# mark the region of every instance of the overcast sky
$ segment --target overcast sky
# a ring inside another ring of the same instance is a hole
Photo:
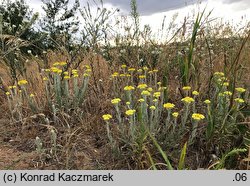
[[[162,12],[166,12],[172,10],[176,10],[185,7],[189,5],[195,4],[199,1],[197,0],[137,0],[138,8],[139,11],[141,15],[149,15]],[[250,8],[250,0],[202,0],[202,2],[207,3],[213,4],[214,3],[219,3],[223,6],[231,5],[235,6],[239,10],[244,10]],[[129,12],[130,10],[130,0],[103,0],[104,4],[113,6],[119,8],[123,11],[125,12]],[[27,0],[35,10],[41,10],[41,0]],[[86,4],[86,0],[79,0],[82,5]],[[221,7],[215,7],[219,9]],[[70,0],[71,2],[75,0]]]
[[[193,11],[198,9],[197,0],[137,0],[138,8],[139,12],[141,16],[141,21],[142,25],[148,24],[154,29],[159,28],[165,15],[169,21],[173,15],[177,13],[178,17],[177,21],[182,22],[184,17],[190,15]],[[199,4],[199,8],[207,7],[207,11],[208,11],[213,9],[212,18],[222,18],[226,21],[230,21],[236,23],[240,21],[243,16],[246,20],[250,21],[250,0],[202,0],[202,4]],[[107,8],[117,8],[121,9],[120,14],[129,14],[130,10],[130,0],[103,0],[104,4]],[[42,13],[41,0],[26,0],[34,10]],[[82,7],[86,5],[86,0],[79,0]],[[73,0],[69,0],[72,2]]]

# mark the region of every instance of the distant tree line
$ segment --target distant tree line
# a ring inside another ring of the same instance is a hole
[[[19,48],[24,52],[31,51],[35,54],[40,54],[43,50],[54,49],[59,46],[63,46],[69,50],[71,49],[75,33],[79,30],[79,22],[78,18],[76,14],[80,5],[78,0],[74,0],[72,5],[69,4],[69,0],[42,0],[42,8],[44,11],[44,15],[40,16],[37,12],[35,13],[29,6],[25,0],[17,0],[13,1],[9,0],[4,0],[0,2],[0,34],[6,38],[6,36],[14,36],[29,42],[29,45]],[[2,39],[0,42],[2,43],[0,47],[7,41]]]

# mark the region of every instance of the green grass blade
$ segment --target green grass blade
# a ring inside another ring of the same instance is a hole
[[[181,153],[178,165],[178,170],[183,170],[184,169],[185,161],[187,146],[187,142],[186,142],[183,147]]]
[[[162,156],[166,163],[169,170],[173,170],[173,168],[166,154],[162,149],[154,137],[149,133],[149,135],[153,142],[156,147]]]

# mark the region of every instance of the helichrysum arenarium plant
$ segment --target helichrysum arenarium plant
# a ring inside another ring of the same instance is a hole
[[[84,70],[79,74],[77,68],[70,71],[64,71],[64,66],[68,63],[64,62],[57,62],[49,69],[43,69],[42,76],[44,92],[46,98],[45,102],[38,104],[36,94],[35,92],[30,92],[30,84],[27,79],[22,79],[18,81],[17,85],[13,85],[9,86],[9,90],[6,94],[8,102],[9,108],[12,114],[13,119],[18,114],[19,120],[22,115],[22,105],[27,103],[32,111],[32,112],[36,113],[45,111],[48,107],[55,117],[56,113],[62,111],[67,112],[71,109],[76,109],[81,107],[85,98],[86,93],[88,86],[91,73],[91,68],[87,65],[84,66]],[[13,114],[13,110],[15,110],[16,114]],[[41,102],[41,100],[38,101]]]
[[[103,119],[108,123],[107,132],[109,141],[115,140],[118,149],[120,144],[124,142],[131,146],[134,149],[138,149],[142,144],[138,142],[148,143],[149,140],[147,132],[153,137],[161,144],[169,146],[170,144],[179,143],[185,133],[189,130],[189,135],[186,148],[191,145],[195,144],[197,135],[200,135],[199,130],[206,128],[206,134],[207,138],[211,139],[213,134],[225,129],[230,125],[236,126],[236,119],[240,110],[240,105],[245,103],[240,94],[246,90],[243,88],[236,88],[237,93],[234,102],[233,110],[229,110],[230,97],[232,94],[228,89],[228,83],[226,78],[223,73],[215,73],[214,85],[215,89],[214,98],[202,100],[200,93],[196,90],[192,90],[191,86],[182,87],[185,96],[179,100],[183,108],[178,108],[173,102],[165,102],[163,95],[163,91],[168,87],[162,87],[158,80],[153,80],[157,73],[145,67],[138,69],[130,68],[123,65],[120,72],[115,72],[111,75],[113,83],[113,91],[118,93],[110,95],[120,95],[111,100],[115,110],[116,117],[111,123],[107,117],[110,114],[103,115]],[[119,132],[112,136],[111,140],[110,127],[117,127]],[[197,112],[198,105],[206,108],[203,113]],[[125,85],[117,82],[125,82]],[[115,120],[119,123],[114,124]],[[125,74],[130,74],[129,76]],[[234,117],[229,117],[229,115]]]

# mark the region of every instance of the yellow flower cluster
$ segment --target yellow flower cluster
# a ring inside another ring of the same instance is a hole
[[[28,81],[26,80],[19,80],[18,83],[18,85],[23,85],[28,84]]]
[[[75,78],[79,77],[78,72],[78,70],[74,69],[73,68],[72,73],[74,78]]]
[[[15,89],[17,87],[15,86],[8,86],[9,89]]]
[[[151,95],[149,91],[145,90],[141,92],[141,95],[150,96]]]
[[[67,75],[65,76],[64,77],[65,80],[70,79],[70,76]]]
[[[137,87],[137,88],[142,89],[143,89],[147,88],[147,84],[139,84]]]
[[[152,110],[156,110],[156,108],[157,107],[153,106],[148,107]]]
[[[119,76],[119,73],[118,72],[115,72],[111,75],[113,78]]]
[[[145,75],[141,75],[140,74],[139,79],[143,79],[147,77]]]
[[[154,91],[153,90],[153,88],[149,87],[147,90],[150,92]]]
[[[209,104],[211,103],[211,101],[207,99],[204,101],[204,103]]]
[[[245,101],[241,98],[235,98],[234,100],[238,103],[244,103]]]
[[[154,92],[153,96],[156,98],[159,98],[161,94],[161,92]]]
[[[198,91],[194,91],[191,93],[195,96],[198,96],[199,94],[199,92]]]
[[[204,115],[197,113],[193,113],[192,116],[193,119],[197,121],[204,119],[206,117]]]
[[[111,102],[113,104],[117,104],[122,100],[119,98],[114,98],[116,99],[112,99]]]
[[[138,100],[138,102],[142,102],[146,101],[142,98]]]
[[[189,86],[185,86],[181,89],[186,90],[190,90],[192,88]]]
[[[125,113],[126,115],[131,116],[135,114],[136,110],[130,109],[131,110],[127,110]]]
[[[60,62],[56,62],[52,65],[55,66],[64,66],[68,64],[64,61]]]
[[[129,91],[136,89],[132,86],[126,86],[125,85],[124,90]]]
[[[239,87],[234,89],[236,90],[236,91],[240,93],[242,93],[246,91],[246,89]]]
[[[175,119],[176,118],[179,116],[179,113],[177,112],[173,112],[172,115]]]
[[[62,71],[62,70],[56,67],[51,67],[50,69],[52,72],[60,74]]]
[[[232,92],[228,91],[226,91],[222,94],[230,96],[232,95]]]
[[[113,118],[112,117],[110,114],[106,114],[102,116],[105,121],[107,121]]]
[[[174,108],[176,106],[174,104],[170,103],[166,103],[162,106],[168,110]]]
[[[219,76],[224,76],[224,73],[222,72],[215,72],[214,75]]]
[[[187,96],[187,97],[181,99],[181,101],[185,102],[185,103],[189,104],[195,101],[194,100],[194,99],[190,97]]]
[[[129,72],[133,72],[137,69],[133,68],[129,68],[128,70]]]

